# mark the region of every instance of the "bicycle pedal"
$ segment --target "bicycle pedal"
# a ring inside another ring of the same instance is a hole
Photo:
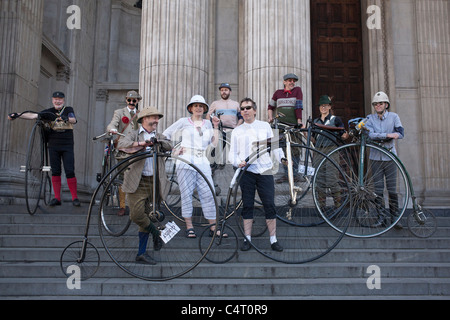
[[[26,166],[21,166],[20,168],[20,172],[25,173],[26,171]]]
[[[51,167],[49,166],[44,166],[42,169],[43,172],[51,172]]]

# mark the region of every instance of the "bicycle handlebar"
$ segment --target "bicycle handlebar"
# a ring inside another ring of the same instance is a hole
[[[96,141],[101,139],[109,135],[110,136],[106,138],[108,139],[112,139],[114,135],[118,135],[124,137],[125,137],[125,135],[117,132],[118,133],[105,132],[105,133],[99,136],[93,138],[93,141]]]

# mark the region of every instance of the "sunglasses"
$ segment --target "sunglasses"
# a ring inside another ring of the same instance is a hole
[[[138,101],[135,99],[130,99],[126,100],[130,103],[132,102],[135,103]]]
[[[242,111],[246,110],[250,110],[254,108],[252,106],[248,106],[246,107],[240,107],[241,112]]]

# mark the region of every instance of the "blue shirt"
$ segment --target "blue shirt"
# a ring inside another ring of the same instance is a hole
[[[400,117],[395,113],[386,111],[381,118],[376,114],[372,114],[367,117],[368,121],[365,123],[365,127],[369,130],[369,135],[370,139],[374,140],[378,140],[387,139],[387,134],[394,133],[399,134],[399,139],[404,139],[404,129],[400,120]],[[369,158],[372,160],[381,161],[387,161],[392,160],[376,150],[372,150]],[[394,154],[397,155],[397,152],[395,146],[395,141],[393,138],[392,140],[382,143],[383,147],[389,150]]]

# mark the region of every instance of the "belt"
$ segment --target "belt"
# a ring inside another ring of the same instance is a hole
[[[205,156],[205,150],[196,149],[188,148],[183,147],[183,154],[181,155],[190,154],[196,157],[201,158]]]

